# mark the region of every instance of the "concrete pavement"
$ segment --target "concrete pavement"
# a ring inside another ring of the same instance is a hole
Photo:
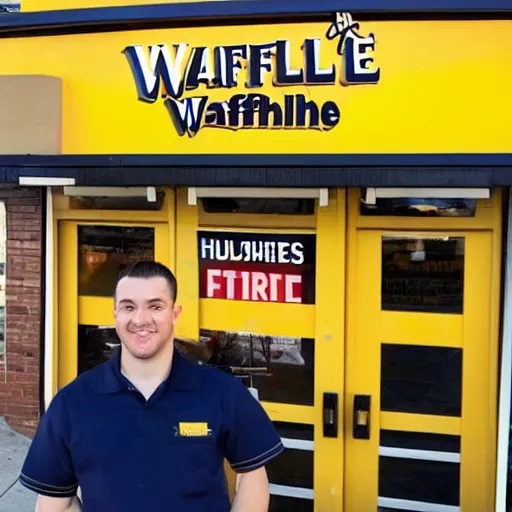
[[[30,439],[11,430],[11,429],[0,416],[0,512],[34,512],[36,499],[36,495],[23,487],[17,482],[18,476],[30,443]]]

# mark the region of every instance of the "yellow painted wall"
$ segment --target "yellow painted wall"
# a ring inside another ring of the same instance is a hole
[[[337,103],[341,112],[340,124],[328,132],[315,130],[229,130],[204,127],[194,138],[179,137],[161,100],[149,105],[139,101],[128,61],[122,52],[127,45],[184,42],[193,46],[206,44],[210,46],[243,43],[265,43],[288,38],[293,44],[292,66],[300,66],[302,62],[301,46],[305,38],[317,37],[322,39],[322,67],[335,62],[339,71],[341,58],[336,52],[336,41],[325,40],[327,23],[164,29],[0,40],[0,74],[47,74],[63,78],[63,154],[146,153],[204,153],[433,153],[512,152],[512,103],[509,99],[512,83],[512,21],[384,21],[362,23],[359,31],[363,36],[373,32],[378,42],[374,56],[381,73],[380,84],[345,87],[340,85],[272,87],[270,73],[264,88],[251,92],[261,92],[282,103],[284,94],[302,93],[321,104],[329,99]],[[191,91],[185,95],[204,94],[215,100],[225,100],[247,88]],[[240,82],[246,81],[243,70]]]
[[[178,3],[187,3],[196,1],[198,0],[117,0],[114,2],[110,0],[27,0],[22,0],[21,9],[24,12],[69,9],[119,6],[140,5]],[[220,0],[206,0],[209,1],[222,1]]]

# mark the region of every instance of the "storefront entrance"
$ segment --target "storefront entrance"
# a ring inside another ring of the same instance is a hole
[[[493,480],[495,467],[496,409],[496,364],[497,358],[493,283],[498,281],[493,254],[500,235],[490,230],[457,230],[454,223],[465,223],[461,218],[421,219],[417,230],[405,229],[404,220],[411,226],[418,219],[395,219],[393,228],[382,218],[376,217],[351,230],[349,239],[348,308],[346,353],[345,460],[345,510],[349,512],[393,512],[398,510],[444,512],[493,510]],[[443,221],[450,223],[451,230],[428,229],[427,224],[433,221],[438,225]],[[366,229],[365,223],[373,225],[384,229]]]
[[[176,270],[185,315],[178,335],[222,348],[218,362],[256,369],[251,382],[288,448],[268,469],[272,496],[271,512],[396,512],[480,512],[493,510],[494,491],[501,233],[501,204],[499,190],[490,199],[446,201],[388,199],[368,201],[365,190],[331,190],[326,206],[282,202],[264,207],[239,201],[229,214],[223,200],[190,204],[185,190],[167,196],[162,212],[121,212],[116,223],[114,210],[55,209],[58,236],[56,269],[58,284],[58,388],[104,359],[117,343],[113,329],[112,283],[120,266],[142,258],[163,261]]]

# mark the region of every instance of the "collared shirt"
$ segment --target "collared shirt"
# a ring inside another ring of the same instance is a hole
[[[283,451],[284,447],[265,411],[244,385],[234,377],[216,369],[200,366],[188,361],[175,349],[169,377],[147,401],[121,373],[119,353],[103,364],[83,374],[58,392],[43,417],[32,442],[20,475],[20,483],[41,495],[57,497],[73,497],[80,485],[84,512],[228,512],[230,508],[224,471],[224,458],[236,472],[245,472],[259,468]]]

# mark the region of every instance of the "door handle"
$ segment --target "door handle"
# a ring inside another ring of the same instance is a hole
[[[323,393],[323,433],[324,437],[336,438],[338,435],[338,393]]]
[[[353,437],[356,439],[370,439],[370,427],[371,405],[371,395],[354,395],[353,418]]]

